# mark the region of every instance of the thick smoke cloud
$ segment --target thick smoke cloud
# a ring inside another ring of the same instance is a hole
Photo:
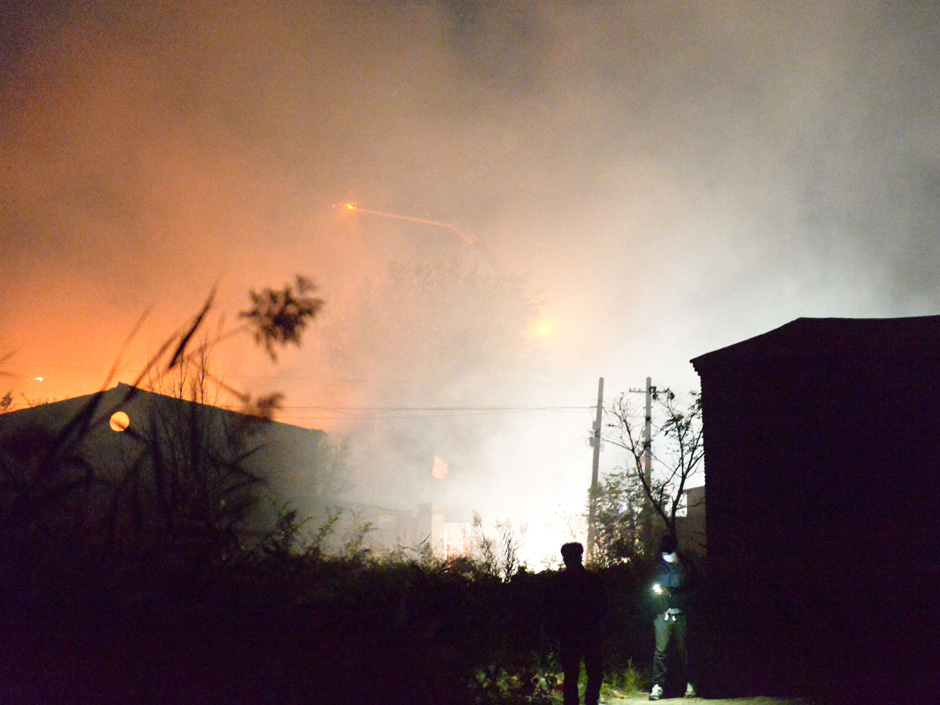
[[[0,11],[0,285],[2,349],[13,352],[14,386],[33,399],[84,393],[98,386],[140,313],[152,306],[151,320],[126,357],[130,370],[218,284],[222,305],[236,311],[249,287],[283,283],[299,271],[312,275],[335,312],[392,262],[459,258],[489,266],[451,231],[330,208],[347,200],[381,211],[464,225],[478,235],[502,270],[527,277],[555,331],[543,341],[551,370],[517,378],[515,406],[584,405],[583,414],[514,417],[504,438],[487,437],[480,464],[512,463],[512,480],[474,487],[480,498],[530,495],[546,516],[514,519],[534,529],[560,503],[575,512],[589,474],[590,450],[585,444],[598,377],[605,376],[610,394],[653,381],[685,390],[698,384],[688,359],[803,316],[891,316],[938,313],[936,224],[940,215],[940,33],[940,12],[932,2],[500,3],[460,1],[277,3],[102,4],[64,1],[6,3]],[[339,421],[311,409],[349,404],[348,384],[325,373],[313,343],[274,369],[259,355],[229,350],[226,372],[250,388],[281,388],[288,394],[285,421],[330,428]],[[480,405],[506,394],[480,388]],[[41,374],[47,387],[27,383]]]

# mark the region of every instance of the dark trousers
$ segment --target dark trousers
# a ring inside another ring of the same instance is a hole
[[[690,678],[689,669],[689,657],[686,643],[687,623],[685,614],[658,614],[654,621],[655,635],[655,647],[653,665],[653,684],[661,686],[665,685],[667,670],[667,651],[670,645],[674,647],[678,656],[679,664],[687,680]]]
[[[601,640],[599,636],[593,635],[574,634],[561,636],[559,654],[564,674],[564,705],[577,705],[579,701],[578,692],[578,684],[582,659],[583,660],[587,676],[585,699],[586,705],[597,705],[599,698],[603,675]]]

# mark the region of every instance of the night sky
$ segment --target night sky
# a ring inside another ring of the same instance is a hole
[[[940,10],[936,2],[560,2],[459,1],[220,3],[194,2],[6,2],[0,8],[0,339],[16,403],[66,397],[98,389],[141,313],[151,314],[123,356],[118,378],[129,383],[153,349],[218,287],[220,308],[231,316],[247,303],[247,289],[283,285],[299,272],[312,277],[326,303],[323,332],[394,262],[451,261],[524,279],[550,332],[533,338],[539,364],[449,400],[457,409],[494,408],[496,412],[452,416],[437,448],[431,436],[412,453],[426,484],[368,475],[357,491],[405,507],[462,496],[459,508],[529,526],[533,557],[565,534],[560,517],[580,511],[590,477],[589,430],[600,376],[609,399],[646,381],[685,392],[699,386],[689,359],[805,316],[887,317],[940,313],[937,224],[940,220]],[[222,376],[244,389],[286,392],[283,421],[352,435],[375,400],[405,409],[439,406],[438,396],[421,402],[425,378],[371,367],[368,379],[347,380],[323,360],[325,342],[315,336],[301,350],[283,355],[277,367],[245,344],[218,351]],[[444,228],[332,207],[347,200],[376,211],[457,225],[478,236],[488,256]],[[479,420],[484,433],[476,456],[447,446]],[[430,478],[434,454],[452,463],[446,480]],[[622,460],[607,446],[605,468]],[[390,382],[408,391],[396,402]]]

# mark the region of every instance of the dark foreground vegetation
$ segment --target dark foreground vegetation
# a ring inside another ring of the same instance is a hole
[[[223,561],[203,563],[178,555],[122,557],[89,549],[81,541],[58,535],[24,545],[4,544],[2,567],[0,702],[11,703],[492,703],[549,702],[554,691],[556,667],[542,611],[544,591],[553,574],[519,572],[507,581],[481,570],[473,561],[438,562],[429,558],[372,560],[362,556],[318,556],[316,549],[291,553],[275,540]],[[614,600],[608,636],[609,671],[624,673],[644,655],[645,620],[629,597],[639,594],[632,573],[624,571],[606,573]]]
[[[420,545],[378,557],[367,550],[368,526],[337,536],[337,516],[326,501],[342,472],[342,453],[326,449],[299,469],[318,480],[306,487],[305,500],[316,494],[319,518],[305,522],[287,503],[267,501],[282,467],[266,478],[258,465],[261,431],[278,405],[278,395],[253,400],[212,377],[208,360],[213,343],[248,332],[273,357],[282,345],[295,343],[322,303],[306,279],[280,290],[255,293],[237,328],[208,340],[204,332],[212,300],[161,348],[134,383],[32,416],[24,410],[0,414],[0,704],[250,704],[503,705],[559,702],[559,670],[545,604],[554,571],[529,572],[517,561],[512,536],[481,540],[471,556],[445,562]],[[882,605],[839,621],[840,596],[770,605],[744,605],[729,591],[704,590],[689,627],[701,695],[775,694],[795,687],[813,694],[843,694],[845,682],[894,684],[903,664],[908,693],[936,693],[925,679],[937,622],[922,610],[918,591],[905,590],[891,610]],[[604,634],[606,687],[624,691],[647,687],[653,640],[650,607],[645,600],[651,566],[636,554],[630,561],[608,560],[600,570],[611,601]],[[169,394],[180,402],[150,407],[149,420],[112,424],[114,412],[143,399],[142,385]],[[242,405],[241,421],[226,424],[212,410],[214,389],[235,393]],[[927,645],[878,668],[899,632]],[[610,515],[611,537],[637,525]],[[0,400],[0,412],[11,406],[8,394]]]
[[[255,452],[250,431],[212,426],[198,405],[178,404],[186,413],[166,414],[110,432],[104,393],[92,396],[50,424],[23,424],[24,411],[5,414],[0,435],[0,702],[90,704],[285,703],[540,703],[557,699],[557,670],[542,607],[552,572],[530,573],[513,560],[495,561],[491,543],[483,559],[440,560],[420,548],[380,558],[369,553],[362,530],[343,541],[332,535],[337,519],[329,510],[309,534],[295,512],[283,504],[271,512],[265,479],[249,467]],[[650,648],[649,621],[639,604],[641,573],[621,567],[605,571],[611,602],[607,647],[609,672],[633,680]],[[211,296],[203,309],[162,347],[134,385],[170,380],[180,400],[204,402],[215,384],[206,361],[212,341],[200,340],[212,303]],[[240,315],[239,331],[250,333],[273,357],[278,346],[295,342],[320,305],[308,281],[299,277],[295,286],[252,294],[252,309]],[[246,394],[242,400],[252,418],[275,410],[277,397],[253,401]],[[134,452],[109,461],[103,451],[119,436]],[[132,385],[116,409],[141,395]]]

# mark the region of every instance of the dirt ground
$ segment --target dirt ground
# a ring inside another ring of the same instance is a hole
[[[767,697],[747,697],[723,699],[685,698],[664,698],[658,702],[664,705],[813,705],[810,701],[794,699]],[[639,703],[650,704],[648,692],[620,696],[609,695],[601,699],[608,705],[635,705]]]

